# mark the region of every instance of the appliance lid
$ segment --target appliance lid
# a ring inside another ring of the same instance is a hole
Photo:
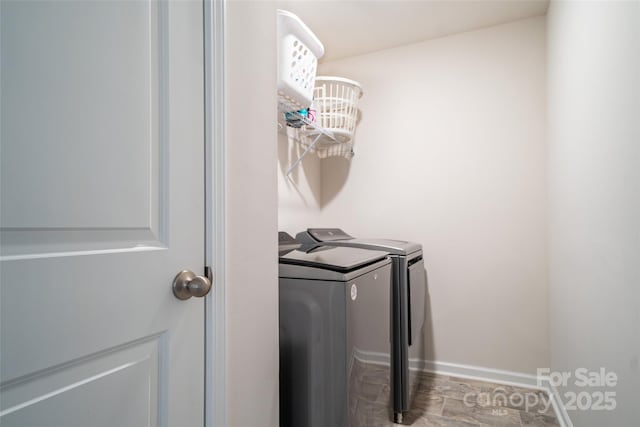
[[[310,252],[294,251],[282,256],[279,258],[280,264],[290,264],[317,268],[327,270],[342,272],[346,273],[374,263],[384,259],[388,254],[387,252],[349,247],[321,247]]]
[[[402,255],[406,255],[423,250],[422,249],[422,245],[418,243],[391,239],[378,239],[356,238],[348,241],[353,247],[368,248],[386,251],[391,254]]]
[[[354,238],[339,228],[310,228],[305,232],[301,232],[296,235],[296,239],[305,246],[311,244],[331,246],[344,246],[385,251],[395,255],[408,255],[422,250],[422,245],[418,243],[399,240],[370,238]]]

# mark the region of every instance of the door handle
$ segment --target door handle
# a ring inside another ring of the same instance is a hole
[[[172,285],[173,293],[175,297],[181,300],[186,300],[192,297],[202,297],[208,294],[212,286],[211,280],[204,276],[199,276],[189,270],[182,270],[175,278]]]

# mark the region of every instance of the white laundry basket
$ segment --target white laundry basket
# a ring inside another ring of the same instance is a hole
[[[288,11],[278,10],[278,37],[279,41],[278,48],[278,82],[277,87],[279,111],[290,112],[306,109],[312,104],[314,85],[317,70],[318,59],[324,55],[324,48],[321,42],[307,26],[295,15]]]
[[[317,76],[314,91],[314,98],[312,106],[316,113],[316,123],[334,134],[339,142],[348,142],[352,140],[356,128],[358,113],[358,104],[359,100],[362,95],[362,88],[358,82],[346,78],[327,76]]]
[[[363,93],[361,86],[358,82],[343,77],[325,76],[317,76],[315,80],[314,98],[311,109],[315,114],[315,124],[331,133],[335,139],[323,138],[313,149],[320,158],[334,156],[343,156],[349,158],[353,155],[353,144],[358,115],[358,106],[359,100]],[[310,130],[300,139],[303,145],[310,145],[314,139],[316,133]]]

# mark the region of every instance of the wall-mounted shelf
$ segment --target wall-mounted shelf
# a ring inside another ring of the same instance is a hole
[[[292,137],[299,143],[305,147],[304,151],[288,168],[286,172],[287,178],[291,173],[300,163],[307,154],[311,152],[321,153],[321,152],[338,148],[342,151],[349,151],[346,155],[349,158],[353,156],[353,144],[349,140],[345,142],[345,135],[341,135],[343,132],[334,132],[322,127],[297,112],[287,114],[294,115],[296,120],[300,120],[304,125],[299,128],[284,126],[287,130],[287,136]],[[328,157],[322,155],[318,157]]]

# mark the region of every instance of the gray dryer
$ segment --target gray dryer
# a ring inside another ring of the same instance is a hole
[[[362,248],[388,252],[393,262],[392,285],[393,300],[392,365],[393,403],[394,421],[402,422],[403,414],[411,409],[413,397],[418,389],[418,377],[416,370],[409,370],[410,359],[414,360],[419,368],[419,364],[424,360],[424,335],[423,328],[425,317],[426,283],[422,247],[419,243],[398,240],[354,238],[338,228],[311,228],[296,235],[296,240],[306,249],[320,246]]]

